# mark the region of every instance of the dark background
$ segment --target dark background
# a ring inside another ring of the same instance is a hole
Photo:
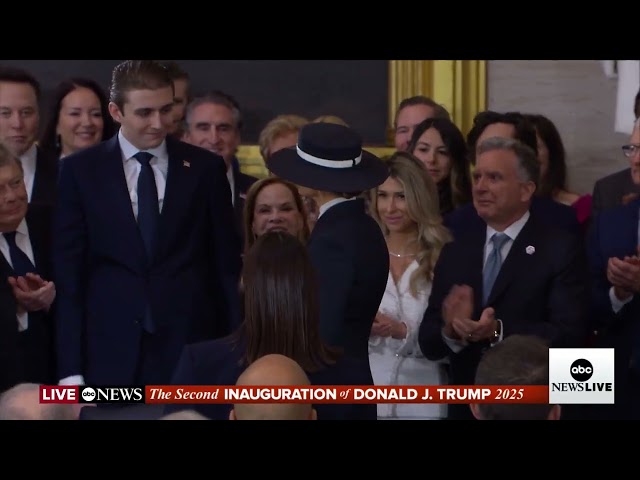
[[[259,132],[270,119],[279,114],[294,113],[312,119],[321,115],[336,115],[342,118],[361,134],[365,143],[370,146],[382,146],[386,144],[386,133],[388,117],[388,61],[384,60],[176,60],[190,74],[193,93],[198,94],[210,89],[220,89],[234,96],[239,102],[244,115],[243,144],[257,144]],[[41,82],[44,100],[43,123],[47,113],[49,98],[57,83],[69,76],[87,76],[96,80],[108,90],[112,68],[122,60],[0,60],[1,64],[24,68],[28,70]]]

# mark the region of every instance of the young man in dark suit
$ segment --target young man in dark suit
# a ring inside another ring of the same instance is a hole
[[[224,336],[239,319],[239,297],[240,245],[234,228],[231,196],[222,157],[166,136],[173,119],[174,94],[172,81],[166,70],[156,62],[128,60],[116,66],[113,72],[109,108],[111,115],[122,127],[114,138],[66,158],[60,175],[59,200],[55,224],[54,262],[58,301],[56,317],[59,378],[66,384],[83,383],[100,385],[167,384],[184,343]]]
[[[51,280],[51,226],[52,212],[51,207],[37,204],[28,205],[28,197],[23,178],[23,173],[19,159],[0,143],[0,330],[0,392],[20,382],[55,383],[55,363],[51,309],[56,293],[55,287]]]
[[[586,263],[583,246],[579,238],[563,229],[546,224],[530,209],[539,176],[539,163],[533,150],[514,139],[494,137],[479,144],[473,178],[473,199],[475,208],[485,223],[484,230],[475,229],[444,247],[435,268],[432,292],[419,332],[419,346],[427,359],[436,360],[448,357],[450,361],[450,383],[454,385],[471,385],[480,359],[484,351],[503,338],[516,333],[537,335],[548,340],[552,347],[584,347],[588,330],[587,313],[589,296]],[[464,419],[473,418],[467,405],[449,405],[449,418]]]
[[[366,213],[364,202],[358,195],[384,182],[388,176],[388,170],[382,161],[362,148],[362,140],[356,132],[342,125],[323,123],[305,125],[300,132],[297,146],[276,151],[269,159],[268,168],[271,172],[296,184],[313,190],[315,200],[319,208],[319,217],[310,237],[308,249],[318,276],[320,297],[320,327],[323,340],[331,345],[343,347],[348,354],[368,361],[368,342],[371,328],[385,289],[389,270],[388,250],[380,226]]]
[[[235,155],[241,141],[242,118],[239,105],[233,97],[221,91],[212,91],[191,100],[186,109],[184,141],[206,149],[223,157],[227,171],[227,177],[231,187],[236,225],[243,245],[244,245],[244,224],[243,217],[246,193],[257,179],[240,171],[239,163]]]
[[[38,147],[36,143],[38,132],[40,125],[39,106],[41,99],[41,91],[40,84],[29,72],[19,69],[0,67],[0,141],[13,153],[21,159],[24,176],[25,187],[30,202],[51,205],[55,203],[58,171],[58,160]]]

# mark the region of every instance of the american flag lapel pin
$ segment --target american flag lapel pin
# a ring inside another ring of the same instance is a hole
[[[190,164],[191,165],[189,161],[185,160],[183,162],[183,166],[189,168],[190,168]]]

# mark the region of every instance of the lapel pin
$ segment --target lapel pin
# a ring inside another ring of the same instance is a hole
[[[190,166],[190,162],[186,160],[183,161],[183,166],[189,168]]]
[[[526,249],[526,253],[529,255],[531,255],[535,253],[535,248],[532,246],[527,246]]]

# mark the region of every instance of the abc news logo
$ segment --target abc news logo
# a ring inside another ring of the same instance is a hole
[[[614,403],[614,349],[556,349],[550,348],[549,353],[550,357],[549,374],[550,387],[549,396],[550,403],[571,404],[609,404]]]
[[[80,386],[79,403],[145,403],[145,392],[143,387],[110,387]]]
[[[103,386],[99,387],[87,386],[43,386],[40,387],[40,403],[70,404],[77,403],[145,403],[145,391],[144,387],[113,387]]]

